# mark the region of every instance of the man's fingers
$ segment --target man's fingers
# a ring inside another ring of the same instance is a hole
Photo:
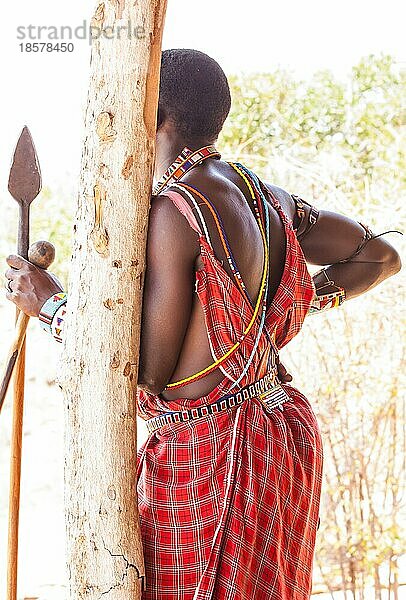
[[[279,379],[284,383],[292,381],[293,377],[292,376],[287,370],[285,366],[279,361],[278,360],[277,366]]]
[[[7,264],[11,267],[15,269],[20,269],[26,265],[29,265],[30,263],[22,257],[18,255],[15,255],[11,254],[13,255],[9,255],[6,259]]]
[[[278,368],[279,374],[284,377],[288,375],[288,372],[285,366],[281,363],[279,363]]]
[[[18,293],[13,292],[11,293],[10,291],[6,291],[6,298],[11,301],[15,303],[16,303],[17,298],[19,297]]]
[[[6,270],[5,275],[5,276],[7,280],[12,280],[18,275],[16,269],[10,268]]]

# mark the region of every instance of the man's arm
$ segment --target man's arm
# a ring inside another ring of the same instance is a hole
[[[139,387],[153,394],[159,394],[169,382],[178,361],[184,338],[190,319],[194,289],[195,273],[195,261],[200,252],[200,248],[197,234],[193,231],[170,199],[158,195],[153,201],[150,213],[147,248],[147,264],[143,302],[139,374],[138,379]]]
[[[366,228],[356,221],[339,213],[316,209],[306,202],[301,202],[298,210],[297,196],[293,196],[281,188],[267,183],[266,186],[278,199],[287,215],[292,221],[307,263],[327,267],[315,274],[313,278],[319,296],[335,292],[340,288],[344,289],[346,299],[351,299],[371,289],[400,270],[401,264],[399,255],[395,248],[382,237],[366,240]],[[327,280],[334,282],[333,286],[327,285]],[[361,252],[354,254],[362,244]]]
[[[300,241],[301,247],[307,261],[312,264],[328,267],[314,276],[314,281],[317,289],[322,289],[323,295],[331,292],[338,286],[345,290],[346,299],[353,298],[368,291],[389,277],[397,273],[402,266],[398,252],[388,241],[381,237],[365,239],[366,229],[358,222],[341,214],[320,209],[317,220],[308,233]],[[327,279],[334,282],[335,286],[326,285]],[[310,214],[310,207],[305,205],[306,214]]]

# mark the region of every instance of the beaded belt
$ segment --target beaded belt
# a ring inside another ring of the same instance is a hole
[[[146,424],[149,434],[169,423],[175,423],[193,420],[220,412],[239,405],[244,401],[256,397],[262,401],[266,408],[270,410],[277,407],[283,410],[283,404],[289,397],[277,378],[277,372],[272,372],[255,382],[246,386],[233,395],[227,395],[222,397],[214,403],[180,411],[165,413],[146,420]]]

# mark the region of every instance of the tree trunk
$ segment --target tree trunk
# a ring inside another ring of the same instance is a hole
[[[139,598],[145,578],[136,493],[136,438],[137,426],[135,397],[138,367],[139,338],[148,212],[152,185],[162,32],[167,0],[143,0],[127,3],[121,0],[98,5],[92,19],[93,35],[90,76],[79,194],[74,231],[74,246],[69,286],[68,321],[59,381],[65,397],[65,501],[67,536],[67,558],[70,599],[91,599],[132,600]]]

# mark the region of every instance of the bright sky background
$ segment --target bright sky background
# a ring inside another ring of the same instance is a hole
[[[271,70],[278,66],[290,68],[305,78],[318,68],[328,68],[342,77],[360,57],[372,53],[389,52],[405,64],[404,25],[406,15],[401,0],[342,0],[333,2],[326,0],[266,0],[234,1],[206,0],[202,2],[168,0],[169,6],[163,47],[195,47],[208,53],[218,60],[228,73],[240,71]],[[0,100],[2,118],[0,153],[0,199],[5,197],[9,164],[16,140],[23,125],[27,123],[33,134],[42,167],[44,185],[71,187],[73,196],[78,176],[83,128],[82,109],[86,95],[89,58],[89,46],[85,40],[76,40],[73,54],[29,54],[20,52],[16,32],[18,25],[82,25],[84,18],[89,22],[95,4],[87,0],[75,0],[67,3],[60,0],[20,0],[2,7],[5,12],[0,43],[2,94]]]

